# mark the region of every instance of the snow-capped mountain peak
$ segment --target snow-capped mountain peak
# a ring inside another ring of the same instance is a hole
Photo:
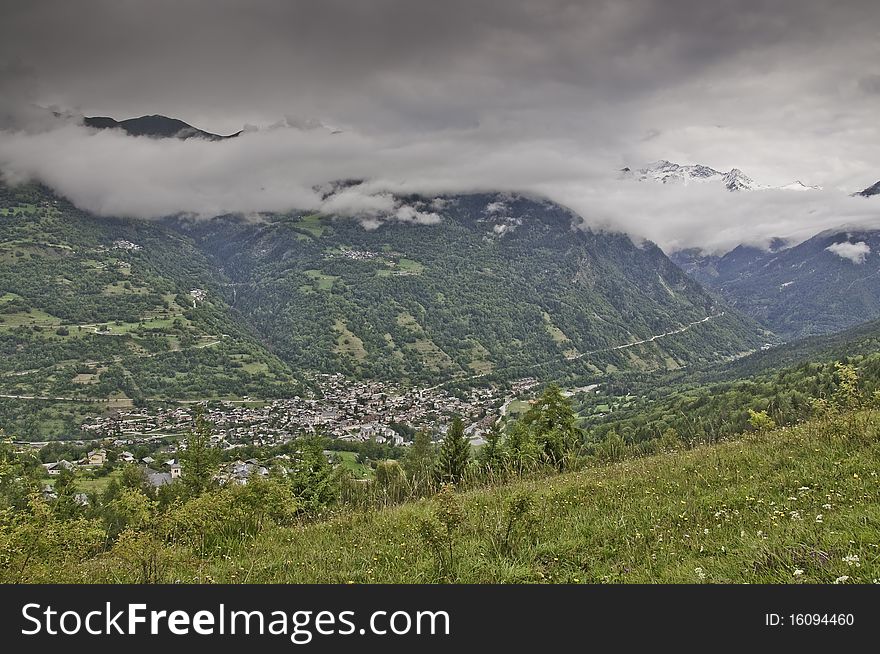
[[[659,160],[636,170],[626,167],[620,170],[622,179],[633,179],[639,181],[649,181],[687,185],[693,183],[714,183],[722,185],[730,191],[747,191],[772,189],[805,191],[822,189],[817,186],[809,186],[799,181],[780,187],[775,187],[759,184],[741,170],[735,167],[725,173],[701,164],[682,165],[666,160]]]
[[[727,189],[731,191],[752,190],[759,188],[766,188],[756,184],[754,180],[737,168],[733,168],[722,176],[722,181]]]
[[[673,182],[686,184],[690,182],[708,181],[723,174],[707,166],[699,165],[682,165],[664,160],[660,160],[636,171],[634,176],[640,181],[649,180],[665,183]]]
[[[813,186],[805,184],[799,180],[795,180],[795,181],[789,184],[779,187],[781,189],[786,190],[803,191],[820,190],[823,188],[820,186]]]

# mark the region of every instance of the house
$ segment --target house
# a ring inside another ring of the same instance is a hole
[[[172,478],[171,473],[157,472],[146,468],[145,473],[148,481],[152,486],[156,488],[172,483],[173,479]]]
[[[169,473],[172,480],[181,478],[182,474],[182,470],[180,465],[175,463],[169,467]]]
[[[61,461],[43,464],[43,467],[50,476],[56,476],[60,474],[62,470],[72,470],[76,467],[71,462],[62,459]]]
[[[101,449],[89,451],[87,461],[89,465],[97,466],[102,465],[106,462],[107,458],[107,454],[105,450]]]
[[[249,477],[255,474],[265,478],[269,473],[269,469],[252,459],[247,461],[238,460],[227,465],[216,477],[221,484],[234,483],[241,485],[247,484]]]
[[[132,453],[127,451],[123,451],[119,456],[119,460],[126,463],[134,463],[135,459]]]
[[[155,458],[148,456],[141,458],[141,462],[148,466],[155,462]]]

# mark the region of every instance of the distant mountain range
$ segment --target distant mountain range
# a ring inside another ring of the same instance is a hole
[[[101,129],[121,129],[131,136],[146,136],[154,138],[176,138],[181,139],[200,138],[212,141],[218,141],[237,137],[241,131],[226,136],[214,134],[197,128],[181,120],[159,115],[148,115],[119,121],[109,117],[84,117],[83,122],[86,126]]]
[[[687,274],[704,286],[714,290],[732,304],[774,332],[787,339],[832,333],[872,319],[880,318],[880,230],[844,227],[824,231],[801,243],[793,245],[781,239],[774,239],[767,248],[740,245],[723,255],[707,254],[696,248],[672,252],[670,256]],[[880,181],[854,195],[869,198],[880,195]]]
[[[695,249],[671,253],[671,258],[693,278],[705,286],[714,289],[731,304],[787,339],[835,332],[871,319],[880,318],[880,230],[837,229],[826,231],[790,248],[777,239],[768,250],[742,244],[722,256],[704,254]]]
[[[798,180],[781,187],[775,187],[759,184],[738,168],[733,168],[726,172],[719,171],[707,166],[698,164],[692,165],[682,165],[665,160],[661,160],[636,170],[626,167],[621,170],[623,179],[633,179],[639,181],[648,181],[686,185],[694,183],[706,183],[719,184],[731,191],[740,191],[774,189],[801,191],[818,190],[822,187],[807,185]]]

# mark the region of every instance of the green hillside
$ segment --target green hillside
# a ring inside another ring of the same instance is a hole
[[[295,382],[288,368],[262,346],[244,320],[227,306],[220,293],[223,280],[188,239],[150,222],[93,218],[36,186],[12,188],[0,187],[0,202],[5,212],[0,218],[0,395],[0,413],[4,426],[34,437],[76,431],[76,417],[82,413],[151,400],[180,400],[253,394],[268,397],[291,392]],[[25,396],[21,401],[7,396]]]
[[[674,253],[673,257],[691,276],[705,286],[714,290],[734,307],[757,320],[775,333],[787,339],[793,339],[836,332],[880,316],[880,259],[876,255],[880,242],[880,231],[841,227],[822,232],[803,242],[791,247],[776,247],[770,251],[741,245],[721,257],[702,254],[693,250]],[[847,255],[847,248],[854,248],[858,254]]]
[[[180,225],[235,285],[227,297],[282,358],[297,370],[341,371],[352,376],[424,383],[486,375],[505,379],[536,371],[575,370],[580,374],[604,374],[622,370],[672,369],[701,362],[714,361],[752,349],[766,340],[755,324],[724,307],[681,272],[658,248],[648,243],[639,248],[624,235],[577,229],[578,219],[562,207],[545,201],[493,194],[443,197],[435,224],[382,223],[365,228],[360,220],[315,214],[272,217],[258,224],[229,218]],[[426,212],[438,202],[406,197],[410,205]]]
[[[828,401],[850,373],[858,377],[862,395],[869,398],[880,391],[880,325],[875,321],[837,334],[811,338],[753,354],[724,365],[669,373],[619,375],[594,392],[576,395],[576,405],[584,425],[589,428],[600,438],[613,431],[630,443],[649,444],[670,428],[681,438],[690,442],[710,442],[730,437],[749,428],[750,411],[765,412],[778,425],[791,425],[806,419],[815,413],[817,399]]]
[[[383,582],[540,583],[869,583],[880,576],[880,491],[876,478],[880,449],[880,413],[864,412],[833,420],[815,420],[794,428],[747,436],[740,440],[601,466],[567,474],[436,498],[385,510],[345,514],[321,523],[269,528],[230,553],[199,559],[183,548],[164,551],[161,579],[189,582],[314,583]],[[60,569],[57,574],[65,580],[122,582],[141,580],[140,559],[119,547],[114,553]],[[437,524],[444,519],[451,525],[450,536],[426,540],[424,524]]]
[[[770,336],[702,290],[652,244],[634,245],[627,236],[576,228],[577,218],[557,204],[515,196],[475,195],[443,198],[435,224],[369,224],[360,219],[298,212],[254,222],[229,217],[200,221],[174,219],[158,222],[93,217],[36,185],[0,189],[0,427],[29,439],[75,434],[81,417],[135,404],[249,397],[261,399],[289,396],[313,373],[341,372],[350,377],[402,384],[479,383],[529,376],[604,377],[627,371],[661,371],[714,363],[754,349]],[[429,211],[427,199],[403,198],[407,206]]]

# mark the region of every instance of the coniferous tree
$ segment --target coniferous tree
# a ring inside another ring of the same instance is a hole
[[[200,495],[211,486],[219,463],[220,451],[211,445],[211,427],[203,413],[199,412],[196,416],[194,428],[185,436],[186,449],[180,455],[182,467],[182,480],[194,496]]]
[[[562,393],[561,389],[556,384],[550,384],[523,417],[522,422],[531,431],[536,442],[541,448],[544,456],[552,465],[562,466],[565,455],[575,449],[581,438],[581,433],[576,423],[576,417],[570,401]]]
[[[441,445],[435,470],[435,480],[438,484],[447,483],[457,484],[461,479],[470,460],[470,443],[464,433],[464,427],[461,418],[456,416],[451,424]]]
[[[408,448],[403,463],[404,469],[409,477],[415,481],[423,481],[429,478],[433,472],[435,455],[434,446],[431,440],[430,434],[425,430],[420,430],[415,434],[412,445]]]
[[[486,439],[486,442],[480,450],[478,456],[479,462],[486,471],[497,473],[503,469],[504,465],[504,459],[501,441],[502,434],[500,429],[497,424],[492,426]]]

